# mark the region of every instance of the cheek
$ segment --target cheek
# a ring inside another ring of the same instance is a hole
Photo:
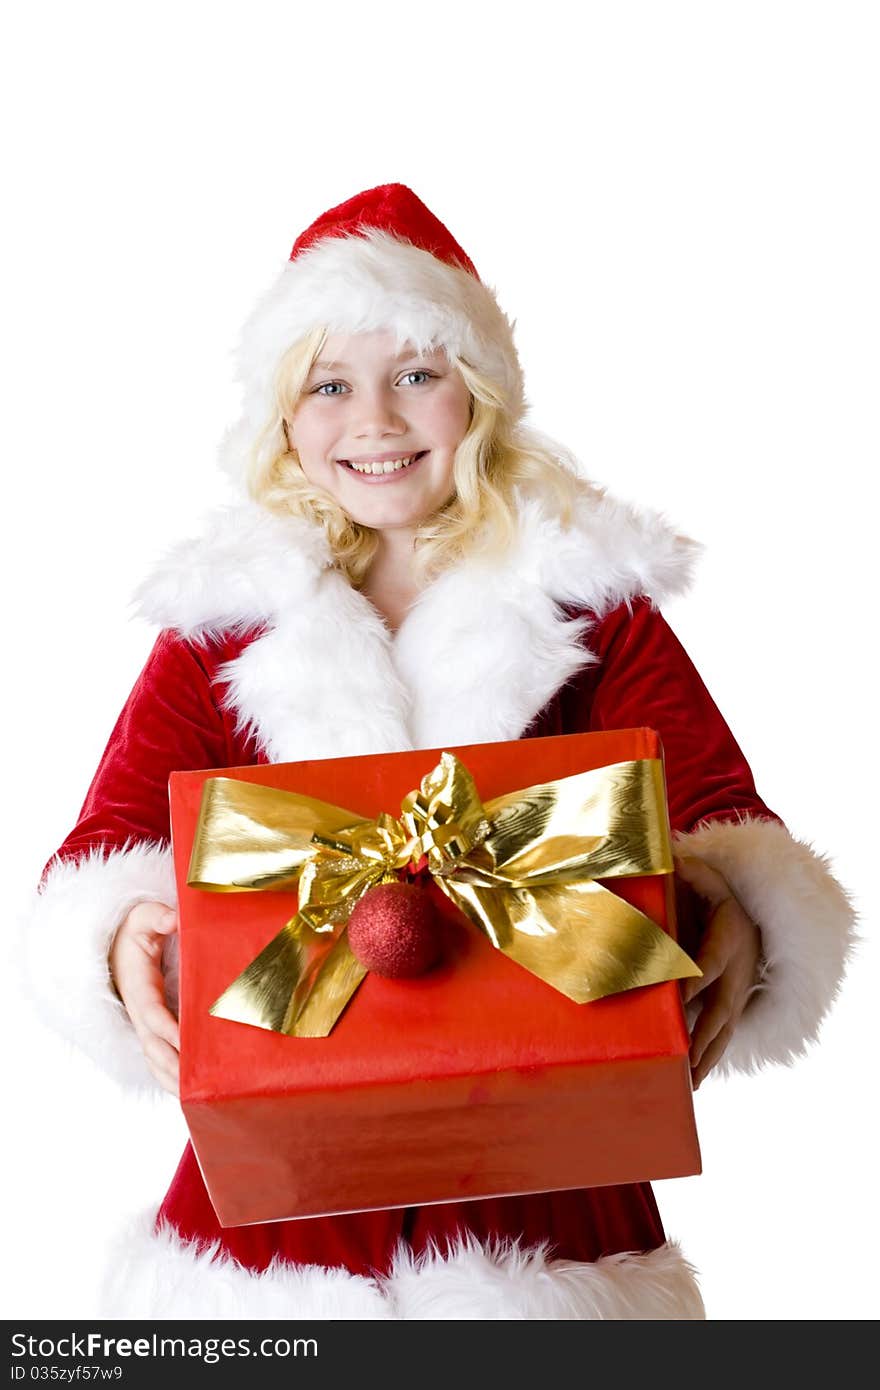
[[[302,462],[306,462],[311,458],[322,459],[330,442],[330,432],[327,427],[328,423],[306,407],[302,410],[295,413],[288,427],[288,435],[291,446],[296,452]]]
[[[435,437],[451,448],[456,448],[466,434],[470,424],[470,398],[467,393],[463,397],[457,392],[448,397],[437,400],[434,404],[433,424]]]

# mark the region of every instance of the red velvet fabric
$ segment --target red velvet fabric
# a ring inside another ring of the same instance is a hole
[[[420,248],[448,264],[459,267],[479,278],[474,264],[446,227],[409,188],[401,184],[388,184],[365,190],[322,214],[295,240],[290,257],[291,261],[325,237],[359,235],[370,229],[378,229]]]
[[[624,1250],[648,1251],[666,1239],[651,1189],[645,1184],[411,1208],[274,1223],[223,1231],[218,1225],[193,1154],[188,1145],[158,1215],[186,1238],[219,1244],[246,1267],[261,1270],[276,1256],[295,1262],[344,1267],[355,1273],[387,1272],[396,1242],[402,1237],[418,1252],[470,1232],[481,1239],[513,1237],[529,1243],[548,1242],[555,1257],[584,1261]],[[620,606],[586,630],[585,641],[599,660],[572,678],[524,733],[524,737],[648,725],[659,732],[664,748],[672,829],[688,831],[704,818],[775,817],[757,794],[748,763],[693,665],[661,614],[645,598]],[[235,711],[224,709],[224,686],[217,673],[254,635],[193,642],[166,631],[159,638],[113,732],[75,829],[58,852],[63,858],[76,857],[97,845],[120,849],[133,840],[168,842],[169,833],[167,782],[171,770],[234,766],[266,761],[252,738],[236,730]]]

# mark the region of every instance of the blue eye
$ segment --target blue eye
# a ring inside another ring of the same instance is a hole
[[[323,383],[314,389],[312,394],[319,394],[328,396],[337,395],[348,389],[343,383],[336,381],[332,382]]]
[[[406,373],[405,373],[401,380],[406,381],[414,377],[419,377],[426,381],[431,378],[431,374],[423,369],[414,369]],[[415,384],[422,384],[420,381]]]

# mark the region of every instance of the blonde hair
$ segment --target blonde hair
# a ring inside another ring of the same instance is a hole
[[[504,553],[516,534],[517,498],[523,493],[538,493],[548,500],[563,526],[569,523],[576,497],[585,484],[574,472],[573,461],[513,421],[500,387],[457,355],[451,355],[451,364],[461,375],[471,396],[471,423],[456,452],[453,469],[454,494],[449,502],[419,528],[416,537],[416,566],[423,581],[454,564],[475,547],[489,557]],[[364,581],[379,542],[376,532],[353,521],[329,494],[313,487],[307,480],[295,452],[289,446],[286,431],[313,366],[327,338],[327,330],[318,327],[293,344],[283,355],[275,375],[273,416],[264,425],[251,451],[247,478],[250,496],[275,514],[307,517],[323,526],[337,564],[356,588]]]

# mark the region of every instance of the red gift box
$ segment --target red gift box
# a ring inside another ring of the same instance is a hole
[[[171,774],[172,843],[179,889],[181,974],[181,1104],[208,1191],[222,1227],[324,1214],[666,1178],[700,1172],[688,1059],[689,1040],[676,982],[651,985],[580,1005],[505,956],[438,891],[446,945],[441,965],[416,979],[396,980],[368,974],[327,1038],[294,1038],[210,1015],[210,1006],[296,912],[296,894],[288,892],[207,893],[186,884],[204,780],[220,774],[215,770]],[[639,729],[450,748],[470,770],[483,801],[520,788],[630,759],[663,758],[659,739],[652,730]],[[222,775],[314,797],[365,816],[398,812],[401,801],[437,762],[443,750],[224,769]],[[674,933],[672,876],[602,879],[603,885]]]

